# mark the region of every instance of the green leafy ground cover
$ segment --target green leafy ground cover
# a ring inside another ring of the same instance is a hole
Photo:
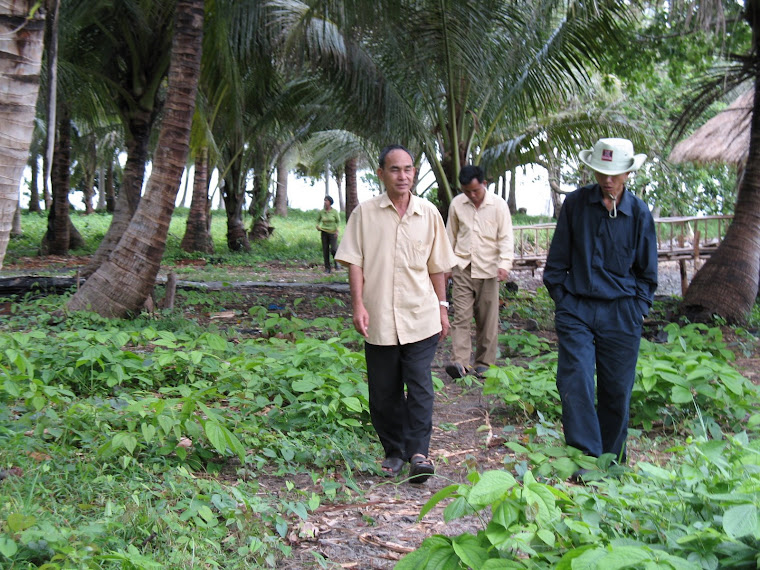
[[[444,341],[435,362],[438,394],[432,448],[439,474],[422,487],[380,478],[376,460],[381,452],[369,424],[362,344],[352,327],[345,294],[324,291],[315,289],[236,291],[179,290],[176,308],[128,321],[62,312],[67,295],[11,299],[0,329],[0,568],[332,568],[344,563],[358,568],[745,568],[757,565],[760,541],[760,463],[758,389],[752,381],[758,358],[756,334],[743,330],[674,323],[650,329],[642,346],[632,411],[630,465],[618,467],[608,456],[592,461],[563,445],[554,377],[556,349],[551,328],[551,305],[543,288],[504,297],[500,361],[482,380],[469,377],[453,384],[440,371],[449,347]],[[594,469],[598,480],[583,488],[565,481],[578,466]],[[281,247],[279,262],[298,269],[307,249]],[[308,215],[303,215],[303,244],[318,245]],[[304,269],[301,275],[319,281],[319,253],[309,250],[318,270]],[[667,319],[668,299],[656,304],[653,321]]]

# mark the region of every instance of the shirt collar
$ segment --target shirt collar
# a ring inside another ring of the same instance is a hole
[[[617,211],[626,215],[627,216],[631,216],[633,211],[633,201],[634,199],[630,192],[624,187],[621,201],[617,206]],[[603,203],[603,198],[600,184],[593,184],[592,191],[589,196],[589,203],[601,203],[606,210],[606,207]]]
[[[407,209],[407,213],[420,214],[422,213],[421,207],[422,209],[421,199],[412,194],[411,193],[409,205]],[[386,191],[381,194],[380,204],[379,204],[381,208],[388,207],[394,207]]]

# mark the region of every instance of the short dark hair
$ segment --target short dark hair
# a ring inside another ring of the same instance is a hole
[[[485,180],[485,173],[483,169],[479,166],[473,165],[465,165],[460,171],[458,178],[461,185],[465,185],[469,184],[472,180],[474,178],[478,180],[478,182],[483,183]]]
[[[334,203],[334,201],[332,197],[328,195],[326,195],[324,199],[325,200],[329,201],[330,205],[333,205]]]
[[[402,145],[398,144],[393,144],[387,146],[382,149],[379,156],[378,163],[380,168],[384,168],[385,161],[386,157],[391,151],[396,150],[402,150],[408,154],[414,163],[414,157],[412,153],[407,148]]]

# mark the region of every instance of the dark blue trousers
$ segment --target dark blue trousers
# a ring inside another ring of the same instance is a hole
[[[559,345],[557,383],[562,405],[562,421],[566,443],[596,458],[605,453],[613,453],[622,464],[626,459],[625,445],[628,429],[630,399],[635,376],[643,319],[635,297],[612,300],[601,300],[582,298],[567,294],[556,307],[555,322]]]
[[[431,364],[436,351],[439,334],[423,340],[403,345],[384,346],[365,343],[365,352],[367,364],[370,414],[372,422],[387,457],[396,457],[407,460],[417,453],[427,456],[432,432],[432,419],[434,395],[431,372]]]

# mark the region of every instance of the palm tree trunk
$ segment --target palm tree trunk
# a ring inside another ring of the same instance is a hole
[[[115,171],[113,161],[110,161],[107,167],[105,177],[105,208],[108,213],[113,213],[115,209],[115,188],[114,181]]]
[[[282,217],[287,217],[288,183],[288,172],[284,157],[279,157],[277,164],[277,186],[274,204],[275,214]]]
[[[29,212],[40,212],[40,207],[39,203],[40,199],[38,186],[39,182],[39,155],[33,152],[29,159],[30,175],[30,199],[28,208]]]
[[[127,136],[127,160],[125,165],[123,178],[115,204],[112,221],[105,235],[87,267],[82,270],[81,275],[86,278],[93,274],[109,256],[116,246],[126,230],[139,203],[145,174],[145,166],[149,153],[149,143],[154,121],[151,112],[138,110],[128,119]]]
[[[510,171],[509,191],[507,199],[508,206],[511,214],[513,215],[517,212],[516,199],[516,168],[513,167]],[[506,176],[504,180],[506,186]]]
[[[125,233],[111,255],[68,302],[69,310],[90,310],[104,316],[121,317],[138,312],[152,291],[165,248],[169,226],[188,153],[190,132],[199,78],[204,14],[204,0],[177,0],[166,105],[154,161],[154,167],[144,195]]]
[[[71,148],[71,121],[66,106],[62,105],[58,111],[57,132],[55,151],[53,157],[53,167],[51,171],[51,183],[53,199],[52,206],[49,212],[47,232],[43,238],[43,250],[52,255],[67,255],[69,249],[70,227],[69,211],[70,207],[69,197],[70,183]]]
[[[245,193],[245,178],[242,172],[242,166],[239,158],[235,158],[229,168],[223,182],[222,189],[222,196],[227,216],[227,244],[230,251],[250,251],[250,245],[247,232],[242,219]]]
[[[755,83],[755,93],[750,130],[750,144],[745,173],[740,183],[734,217],[725,237],[717,250],[695,275],[683,299],[681,312],[693,321],[705,322],[718,315],[730,323],[744,323],[750,314],[758,293],[760,266],[760,96],[760,78]]]
[[[207,218],[208,207],[208,147],[203,147],[198,153],[195,159],[193,190],[191,204],[186,226],[186,231],[180,246],[184,251],[193,252],[213,253],[214,249],[212,240],[209,231],[209,226]]]
[[[46,208],[50,213],[54,206],[52,173],[54,168],[55,138],[58,121],[56,116],[58,107],[57,100],[58,29],[58,23],[60,8],[60,0],[48,0],[47,5],[48,13],[45,29],[45,48],[47,63],[47,84],[45,101],[46,107],[45,154],[43,184],[45,188],[46,202]]]
[[[358,197],[357,170],[358,159],[355,156],[347,160],[345,166],[346,190],[346,207],[345,205],[346,221],[347,221],[353,211],[359,204]]]
[[[43,47],[44,27],[44,13],[38,10],[32,14],[32,10],[38,2],[34,0],[0,0],[0,81],[0,146],[3,150],[3,159],[0,163],[0,270],[6,253],[13,217],[18,204],[19,185],[26,164],[33,131]]]

